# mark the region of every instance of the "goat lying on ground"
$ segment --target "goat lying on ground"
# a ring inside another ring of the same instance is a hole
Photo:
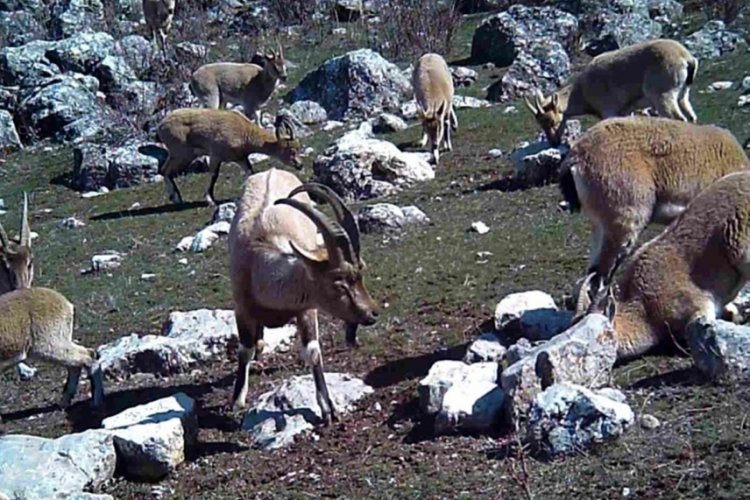
[[[258,359],[263,349],[263,328],[281,326],[295,318],[303,347],[302,357],[311,365],[316,388],[316,395],[324,420],[329,424],[335,412],[324,378],[322,354],[318,340],[318,308],[348,323],[347,341],[355,341],[356,324],[373,325],[378,317],[378,308],[364,285],[363,276],[365,266],[360,256],[360,236],[355,219],[339,197],[327,187],[317,184],[302,184],[293,173],[271,169],[247,179],[229,235],[229,248],[231,263],[231,278],[237,324],[241,343],[233,401],[235,408],[244,408],[248,387],[248,371],[251,360]],[[336,217],[335,222],[313,207],[307,192],[314,193],[329,203]],[[317,229],[322,235],[324,246],[317,245]]]
[[[618,359],[634,358],[671,339],[682,340],[683,333],[690,322],[700,317],[712,320],[721,315],[724,308],[750,278],[750,170],[730,174],[713,183],[695,198],[684,212],[662,233],[642,246],[624,265],[616,291],[611,287],[602,287],[598,291],[590,286],[591,274],[582,287],[577,309],[579,315],[583,312],[605,312],[612,319],[618,342]]]
[[[597,56],[577,75],[567,84],[546,99],[537,91],[532,102],[528,97],[524,100],[552,145],[557,145],[561,142],[567,118],[579,115],[591,114],[603,119],[616,116],[624,116],[635,109],[650,105],[663,117],[695,122],[697,118],[689,101],[689,91],[697,70],[698,62],[683,45],[673,40],[662,39],[643,42]]]
[[[191,90],[203,107],[214,109],[225,108],[228,103],[242,105],[244,114],[260,125],[260,108],[266,103],[273,93],[279,80],[286,81],[287,77],[287,71],[282,48],[279,43],[277,53],[269,52],[262,56],[263,64],[222,62],[209,64],[200,67],[192,75],[190,85]],[[254,57],[254,61],[260,62]]]
[[[574,144],[560,169],[560,189],[573,212],[581,207],[592,224],[592,246],[587,273],[596,272],[595,282],[611,274],[617,260],[625,258],[633,250],[640,234],[650,222],[667,224],[680,214],[694,197],[713,182],[727,174],[750,167],[750,162],[738,142],[729,131],[713,126],[701,126],[663,118],[627,117],[605,120],[592,127]]]
[[[15,289],[31,287],[34,275],[33,257],[31,250],[31,234],[28,216],[28,196],[24,192],[24,202],[19,234],[19,242],[11,241],[0,223],[0,295]]]
[[[215,204],[214,187],[219,175],[221,163],[227,161],[239,162],[249,174],[253,174],[253,167],[248,158],[250,153],[263,153],[277,158],[298,168],[302,166],[299,156],[300,145],[295,136],[295,128],[292,119],[287,115],[281,115],[277,117],[275,134],[253,123],[240,113],[226,110],[192,109],[179,109],[168,114],[158,126],[157,135],[168,151],[168,156],[160,170],[165,179],[166,188],[171,201],[175,203],[182,203],[182,198],[174,179],[176,175],[186,170],[190,163],[200,156],[208,155],[211,179],[205,195],[210,204]]]
[[[452,150],[451,132],[457,129],[458,123],[453,107],[454,86],[450,71],[445,61],[440,55],[430,53],[424,55],[417,61],[412,76],[412,82],[417,108],[417,114],[422,122],[423,130],[423,136],[419,146],[424,147],[429,143],[429,147],[434,163],[438,165],[440,148],[444,142],[448,151]]]
[[[75,344],[72,340],[74,325],[74,307],[58,292],[45,288],[26,288],[12,291],[0,296],[0,372],[27,359],[36,359],[64,366],[68,369],[68,376],[59,406],[68,407],[76,393],[82,368],[86,368],[92,387],[92,406],[97,407],[102,405],[104,397],[102,375],[97,362],[95,352]]]

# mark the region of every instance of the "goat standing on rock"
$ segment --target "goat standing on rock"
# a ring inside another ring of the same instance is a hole
[[[253,359],[259,359],[264,347],[263,336],[264,327],[279,327],[295,318],[301,339],[303,358],[312,368],[317,400],[326,423],[330,423],[336,415],[324,378],[322,354],[318,340],[318,308],[348,323],[347,341],[356,343],[356,324],[373,325],[378,317],[378,309],[364,284],[363,277],[365,266],[360,256],[360,235],[354,217],[339,197],[328,187],[318,184],[302,184],[294,174],[274,169],[248,177],[229,235],[229,248],[231,263],[231,278],[240,343],[237,376],[233,396],[234,408],[239,409],[246,405],[249,365]],[[315,194],[329,203],[336,217],[335,222],[314,207],[307,192]],[[321,233],[324,245],[318,246],[317,229]]]
[[[638,107],[653,106],[660,116],[685,121],[696,122],[697,118],[689,101],[689,91],[698,67],[698,62],[683,45],[673,40],[662,39],[643,42],[597,56],[577,75],[567,84],[547,98],[537,91],[533,101],[526,97],[525,102],[552,145],[559,145],[562,139],[567,119],[574,116],[592,114],[602,119],[626,115]]]
[[[438,165],[440,148],[444,142],[448,151],[452,151],[451,132],[457,129],[458,123],[453,107],[454,86],[452,76],[446,62],[440,55],[430,53],[422,56],[418,61],[413,71],[412,80],[417,108],[417,114],[422,122],[423,136],[420,142],[420,148],[428,144],[434,163]]]

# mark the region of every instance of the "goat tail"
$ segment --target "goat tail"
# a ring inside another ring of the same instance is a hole
[[[687,76],[685,84],[689,86],[693,84],[697,72],[698,66],[698,60],[693,57],[687,61]]]
[[[568,204],[569,210],[572,212],[578,212],[581,208],[581,202],[577,190],[572,170],[572,166],[571,162],[564,162],[560,169],[559,178],[559,187],[564,199]]]

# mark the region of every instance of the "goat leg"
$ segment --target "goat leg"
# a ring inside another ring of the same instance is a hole
[[[312,371],[316,389],[316,398],[321,410],[322,419],[326,425],[331,425],[333,421],[338,421],[338,416],[335,407],[330,397],[324,375],[322,362],[319,362],[313,365]]]
[[[352,348],[358,348],[360,345],[357,339],[357,331],[359,325],[356,323],[346,323],[346,332],[345,336],[347,345]]]
[[[68,376],[63,390],[63,394],[59,404],[60,408],[68,408],[70,405],[76,393],[80,378],[82,368],[80,365],[75,367],[68,367]]]

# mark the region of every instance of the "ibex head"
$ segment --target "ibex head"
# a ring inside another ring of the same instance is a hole
[[[278,145],[277,154],[280,160],[298,169],[302,169],[303,164],[300,158],[300,153],[301,145],[299,141],[296,137],[296,128],[292,117],[287,114],[279,114],[276,119],[275,126],[275,132]]]
[[[0,224],[0,293],[4,293],[12,290],[31,287],[34,275],[33,260],[31,248],[30,228],[28,218],[28,197],[24,192],[24,203],[20,229],[20,238],[18,242],[10,240],[4,228]]]
[[[282,45],[277,41],[277,51],[269,51],[263,56],[265,60],[264,65],[273,77],[283,82],[287,80],[288,76]]]
[[[564,130],[564,111],[560,104],[558,94],[552,94],[551,98],[545,98],[538,89],[534,93],[533,100],[526,96],[524,99],[526,105],[532,113],[540,127],[542,128],[550,144],[557,147],[562,141],[562,137]]]
[[[379,311],[377,305],[371,297],[365,285],[363,276],[366,266],[360,256],[360,235],[355,218],[337,194],[326,186],[314,183],[307,183],[295,189],[289,194],[288,198],[277,200],[275,204],[285,204],[298,210],[308,217],[317,227],[322,234],[324,245],[313,251],[298,247],[290,241],[293,252],[303,262],[312,281],[317,284],[317,302],[322,309],[352,325],[360,324],[371,325],[377,321]],[[335,215],[335,221],[309,204],[292,198],[303,191],[316,195],[330,205]]]

